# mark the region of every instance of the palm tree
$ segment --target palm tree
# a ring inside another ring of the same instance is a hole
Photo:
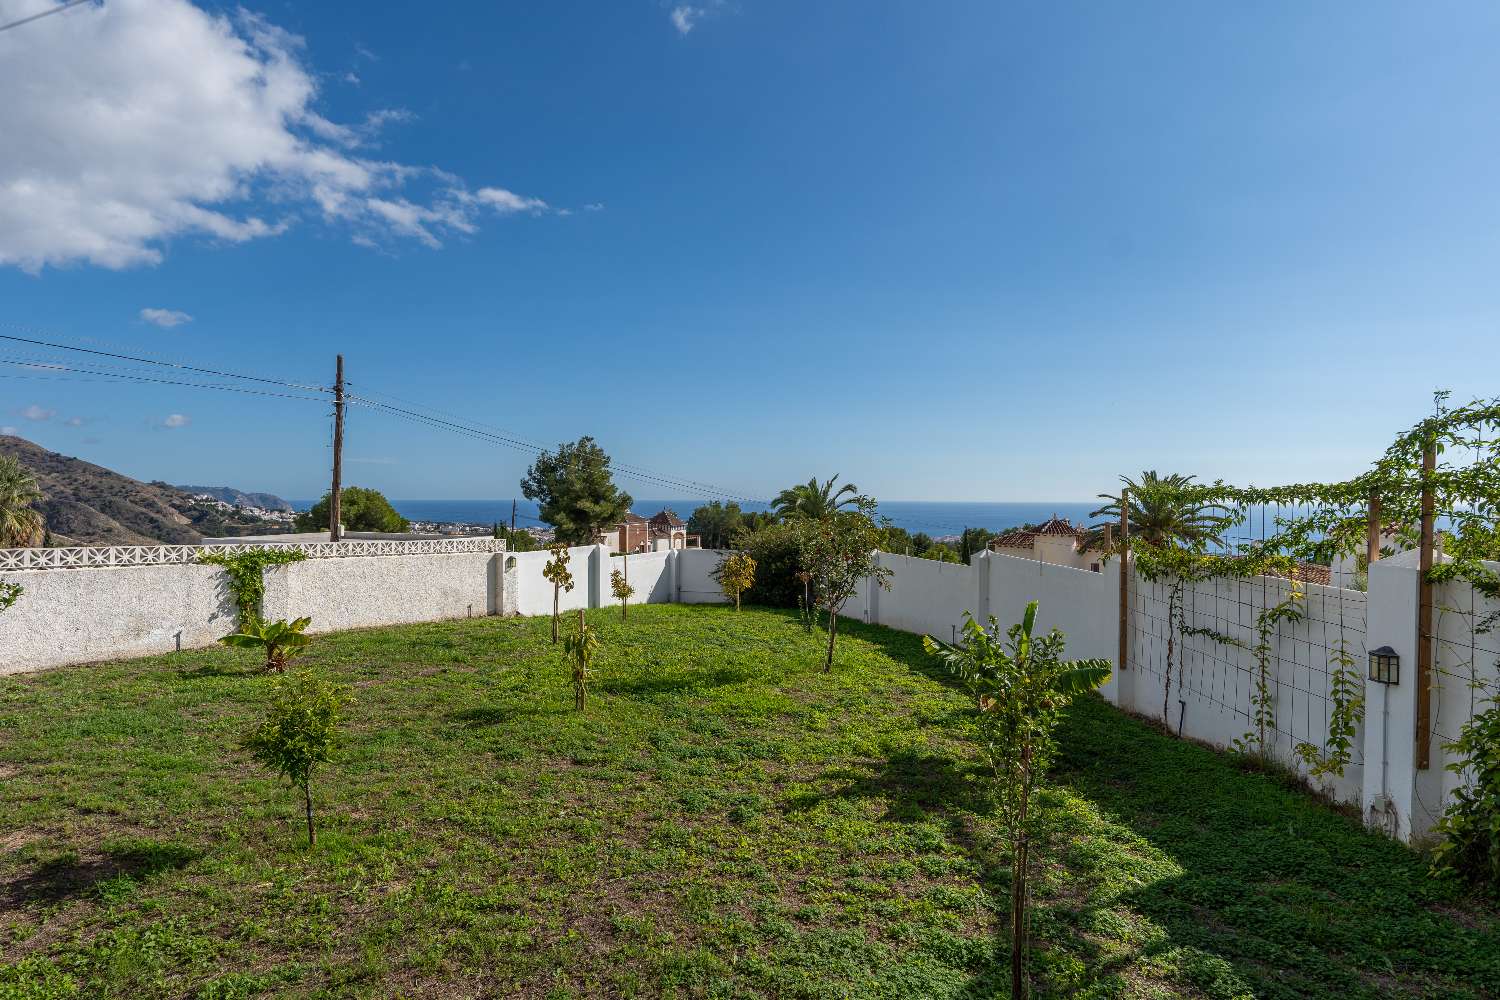
[[[1129,535],[1157,546],[1176,546],[1199,551],[1221,543],[1221,535],[1230,522],[1229,512],[1221,506],[1208,502],[1206,488],[1193,482],[1195,477],[1176,474],[1161,476],[1152,470],[1143,472],[1138,481],[1126,476],[1120,477],[1129,494]],[[1112,523],[1118,523],[1121,500],[1119,496],[1100,494],[1100,498],[1111,502],[1090,513],[1090,517],[1110,517]],[[1091,530],[1102,531],[1102,523]]]
[[[0,547],[29,547],[40,543],[44,533],[44,522],[41,513],[32,506],[44,498],[34,476],[13,457],[0,456]]]
[[[834,490],[840,476],[836,474],[821,484],[814,476],[805,484],[800,484],[780,492],[773,502],[773,509],[776,515],[784,519],[806,518],[815,520],[824,518],[836,512],[843,507],[856,504],[858,489],[853,483],[846,483]]]

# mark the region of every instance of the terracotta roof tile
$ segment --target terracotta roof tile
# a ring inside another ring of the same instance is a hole
[[[654,526],[660,528],[665,527],[676,528],[685,527],[685,523],[670,509],[665,508],[650,518],[650,523]]]

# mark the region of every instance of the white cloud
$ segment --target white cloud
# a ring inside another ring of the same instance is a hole
[[[352,71],[347,71],[342,78],[344,82],[358,87],[361,83],[360,77]]]
[[[171,239],[196,234],[232,244],[276,235],[308,217],[344,227],[376,246],[404,236],[436,247],[444,236],[472,232],[488,202],[477,197],[461,179],[431,167],[415,167],[355,153],[383,126],[410,117],[400,109],[379,109],[354,126],[332,122],[317,111],[318,74],[308,66],[302,40],[252,13],[213,15],[184,0],[109,0],[0,34],[0,264],[32,271],[81,261],[113,269],[158,263]],[[0,17],[31,11],[33,4],[0,0]],[[517,197],[535,211],[540,200]],[[505,214],[519,210],[495,203]]]
[[[84,418],[76,416],[72,416],[64,421],[67,426],[76,428],[84,426],[85,422]]]
[[[48,421],[58,413],[55,409],[44,408],[34,403],[27,406],[20,411],[20,415],[26,419],[33,421],[40,422]]]
[[[474,196],[478,201],[491,207],[503,214],[526,212],[539,213],[547,210],[547,203],[540,199],[522,196],[503,188],[491,187],[479,188]]]
[[[171,429],[180,428],[188,426],[190,422],[190,418],[185,415],[177,413],[173,413],[164,418],[161,423],[162,427]]]
[[[6,425],[4,426],[0,426],[0,435],[7,436],[19,436],[19,430],[16,426]]]
[[[149,307],[140,309],[139,318],[144,321],[165,328],[172,328],[192,321],[193,317],[184,311]]]
[[[706,12],[704,8],[685,4],[681,4],[672,8],[670,15],[671,22],[681,35],[686,35],[692,31],[697,22]]]
[[[602,211],[606,208],[603,202],[594,202],[592,203],[588,203],[583,206],[585,210],[593,212]]]

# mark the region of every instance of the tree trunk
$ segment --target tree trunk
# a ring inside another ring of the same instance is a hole
[[[552,631],[551,636],[553,644],[557,644],[559,637],[559,588],[555,583],[554,588],[554,607],[552,619]]]
[[[1031,760],[1031,747],[1025,744],[1021,751],[1021,795],[1017,826],[1014,834],[1011,911],[1012,936],[1011,963],[1012,1000],[1024,1000],[1026,989],[1024,964],[1025,948],[1025,915],[1027,903],[1027,871],[1029,846],[1026,827],[1030,785],[1029,769]]]
[[[837,612],[830,610],[829,640],[825,664],[825,672],[831,672],[834,649],[837,627]]]
[[[315,832],[313,814],[313,807],[310,795],[310,789],[308,785],[304,785],[305,806],[307,829],[309,840],[309,846],[315,846]]]
[[[735,597],[735,610],[738,612],[740,609],[740,593],[736,590]]]

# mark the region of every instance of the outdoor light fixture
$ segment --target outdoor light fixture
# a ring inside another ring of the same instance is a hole
[[[1399,683],[1399,657],[1395,650],[1388,646],[1382,646],[1369,652],[1369,679],[1376,682],[1394,685]]]

